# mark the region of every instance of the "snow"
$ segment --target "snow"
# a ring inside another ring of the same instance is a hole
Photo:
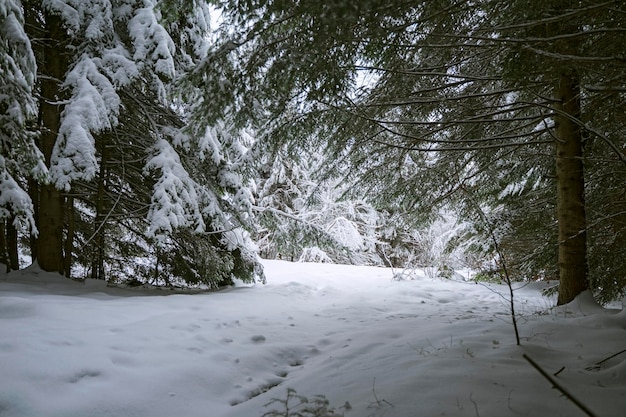
[[[122,45],[118,45],[113,48],[105,49],[102,54],[101,64],[104,72],[105,71],[116,87],[122,87],[130,84],[132,80],[139,76],[139,72],[136,63],[130,60],[128,51]]]
[[[21,222],[25,223],[24,226],[33,233],[37,234],[36,223],[34,217],[34,211],[32,201],[26,191],[20,187],[18,183],[10,174],[6,167],[6,159],[0,154],[0,219],[8,219],[15,214],[14,226],[18,228],[21,226]]]
[[[356,227],[353,222],[341,216],[333,220],[329,227],[329,233],[342,245],[350,250],[358,250],[363,248],[364,244],[363,239],[359,231]]]
[[[161,102],[166,103],[165,85],[160,77],[172,79],[176,72],[175,58],[176,46],[164,27],[159,22],[161,16],[155,0],[112,2],[108,0],[44,0],[43,6],[61,17],[77,52],[62,86],[72,93],[63,111],[59,135],[52,155],[50,172],[51,180],[57,188],[69,192],[73,181],[92,179],[99,169],[97,160],[94,135],[117,126],[121,100],[117,92],[121,88],[136,80],[141,74],[157,93]],[[114,32],[125,24],[130,39],[123,39]]]
[[[166,77],[173,78],[175,73],[175,67],[173,55],[175,51],[175,44],[166,31],[158,22],[158,18],[153,1],[144,1],[146,7],[136,9],[135,14],[128,24],[129,33],[132,39],[135,50],[133,57],[135,62],[142,62],[146,61],[153,65],[155,72]]]
[[[521,357],[528,355],[600,417],[623,416],[626,408],[626,352],[604,360],[625,349],[626,311],[600,308],[587,292],[569,305],[553,309],[540,292],[549,283],[532,283],[515,291],[523,346],[516,346],[508,312],[505,287],[461,281],[430,279],[419,273],[415,280],[393,281],[391,270],[385,268],[264,261],[268,284],[236,287],[213,293],[180,293],[164,290],[108,288],[102,281],[73,282],[35,268],[0,275],[0,416],[23,417],[41,416],[226,417],[255,417],[282,408],[278,401],[265,407],[272,399],[285,399],[288,387],[313,401],[317,394],[325,396],[337,415],[360,417],[375,416],[580,416],[584,415]]]
[[[154,146],[154,154],[145,166],[146,173],[153,171],[158,172],[152,195],[150,209],[148,215],[149,228],[148,232],[150,236],[163,238],[177,228],[195,225],[197,232],[205,231],[205,226],[198,204],[198,196],[195,189],[196,185],[182,165],[179,155],[166,139],[161,138],[157,140]]]
[[[63,110],[61,124],[57,140],[54,147],[50,172],[53,181],[58,189],[70,191],[72,181],[83,179],[88,181],[94,177],[99,169],[96,157],[95,140],[93,134],[109,129],[116,125],[121,101],[109,79],[100,72],[98,66],[92,57],[83,55],[67,75],[65,86],[72,88],[72,98]]]
[[[36,71],[35,60],[30,41],[24,30],[24,18],[20,1],[0,1],[0,73],[3,79],[0,89],[0,158],[0,220],[9,219],[14,216],[13,224],[16,228],[30,231],[36,233],[33,204],[27,192],[20,184],[20,178],[27,176],[40,180],[45,180],[47,172],[42,154],[34,142],[34,137],[26,132],[25,126],[28,121],[36,116],[37,110],[32,94]]]
[[[79,0],[42,0],[42,6],[56,14],[60,15],[71,34],[79,30],[81,25],[81,17],[80,12],[81,10]],[[84,5],[90,5],[90,2]],[[85,11],[84,7],[81,11]]]
[[[223,159],[223,154],[220,141],[218,135],[217,128],[208,126],[206,129],[205,134],[199,141],[198,145],[200,158],[203,159],[208,155],[212,160],[215,165],[219,165]]]

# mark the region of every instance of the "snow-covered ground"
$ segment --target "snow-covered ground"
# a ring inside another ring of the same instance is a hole
[[[273,399],[286,400],[288,387],[312,400],[323,394],[338,415],[356,417],[483,416],[582,416],[586,415],[560,393],[521,356],[526,353],[591,410],[601,417],[624,417],[626,411],[626,312],[599,308],[586,297],[558,309],[549,309],[553,301],[540,295],[541,284],[531,284],[515,291],[522,345],[516,346],[509,315],[506,287],[427,278],[394,282],[391,271],[383,268],[264,261],[269,284],[235,288],[215,293],[173,294],[169,292],[107,288],[102,282],[77,283],[32,269],[0,276],[0,417],[234,417],[281,416],[285,406],[279,402],[264,406]]]

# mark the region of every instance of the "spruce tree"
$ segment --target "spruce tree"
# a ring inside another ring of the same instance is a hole
[[[27,178],[33,177],[43,181],[47,175],[47,170],[43,162],[43,156],[35,144],[34,133],[30,126],[36,115],[36,104],[33,95],[35,80],[35,58],[30,40],[24,30],[24,13],[19,1],[5,1],[0,6],[0,72],[2,79],[0,86],[0,262],[5,263],[10,270],[19,268],[17,233],[37,233],[35,208],[31,199],[27,192]]]
[[[2,12],[18,30],[9,25],[11,42],[25,45],[21,64],[29,71],[22,86],[31,114],[37,113],[34,141],[38,146],[31,158],[38,169],[26,166],[18,181],[29,179],[34,234],[30,252],[42,269],[80,277],[107,278],[137,277],[163,282],[186,280],[216,286],[231,282],[236,275],[248,280],[262,275],[246,234],[238,230],[243,224],[235,220],[239,207],[229,201],[246,193],[246,183],[238,184],[232,166],[224,166],[215,158],[206,160],[213,177],[194,169],[204,152],[201,137],[193,136],[208,126],[187,127],[188,106],[176,99],[176,83],[205,54],[209,12],[207,2],[95,0],[84,1],[66,0],[28,0],[19,4],[11,2]],[[204,259],[186,266],[193,274],[183,273],[178,260],[167,254],[176,250],[191,253],[214,251]],[[28,137],[23,119],[19,127],[22,137]],[[14,158],[4,146],[1,156]],[[28,215],[13,209],[14,216]],[[211,270],[222,271],[211,276]]]
[[[585,152],[583,143],[592,143],[609,150],[610,158],[621,163],[623,138],[613,132],[623,131],[623,54],[614,47],[624,43],[626,17],[622,2],[551,1],[529,7],[528,1],[430,2],[317,2],[237,1],[224,2],[222,39],[195,73],[207,92],[220,99],[204,103],[203,111],[213,119],[227,112],[237,114],[241,123],[262,126],[268,143],[281,144],[320,138],[313,146],[323,146],[333,158],[349,158],[363,179],[363,189],[389,207],[428,220],[440,207],[452,204],[471,214],[469,198],[506,214],[511,226],[502,238],[512,242],[518,231],[532,235],[556,255],[536,261],[535,266],[556,258],[561,285],[558,303],[567,303],[590,285],[586,259],[602,241],[587,242],[588,221],[585,176],[583,159],[595,157]],[[524,215],[538,219],[535,223],[522,222],[524,212],[509,204],[512,184],[520,185],[514,194],[520,197],[529,196]],[[608,117],[589,117],[597,106],[603,108]],[[552,216],[558,226],[546,230]],[[620,286],[596,290],[620,292]]]

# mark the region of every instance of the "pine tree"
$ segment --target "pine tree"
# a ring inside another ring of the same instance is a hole
[[[206,164],[216,176],[204,175],[195,168],[204,151],[192,128],[187,131],[187,106],[175,98],[176,82],[205,54],[209,15],[208,4],[203,1],[190,2],[146,0],[29,0],[1,11],[16,22],[17,32],[10,26],[13,43],[22,42],[26,47],[22,64],[29,72],[21,88],[27,90],[22,105],[37,113],[37,147],[32,157],[37,169],[27,166],[19,181],[29,180],[29,192],[33,204],[33,224],[39,231],[31,245],[31,254],[43,269],[71,276],[73,268],[82,276],[123,278],[132,276],[164,282],[182,279],[214,286],[230,282],[236,276],[249,280],[262,275],[246,234],[236,230],[242,224],[233,220],[239,207],[228,201],[245,195],[245,183],[236,184],[234,171],[212,159]],[[198,257],[181,260],[169,255],[177,251],[191,253],[204,249],[213,253],[195,263]],[[19,128],[23,138],[27,137],[23,119]],[[192,273],[183,273],[182,261]]]
[[[272,159],[265,156],[263,163],[258,164],[260,174],[255,205],[257,229],[255,237],[261,250],[261,255],[267,258],[278,258],[293,261],[319,261],[352,264],[382,264],[383,260],[378,252],[379,238],[378,233],[380,214],[367,200],[348,195],[349,184],[337,177],[332,178],[324,172],[322,155],[318,153],[280,152]]]
[[[35,79],[35,59],[29,38],[24,31],[24,17],[22,7],[18,1],[7,1],[0,4],[0,73],[2,80],[0,87],[0,261],[4,263],[11,269],[19,268],[17,252],[17,228],[22,232],[37,232],[35,221],[35,209],[26,189],[26,178],[35,177],[43,181],[47,174],[42,155],[34,142],[34,133],[29,127],[36,114],[36,105],[33,95]]]
[[[287,4],[271,0],[239,2],[235,0],[224,3],[225,24],[221,40],[196,72],[206,91],[220,99],[204,103],[204,112],[215,119],[226,112],[236,114],[240,123],[261,125],[270,144],[321,139],[312,146],[324,146],[332,157],[350,159],[363,179],[364,189],[392,209],[429,219],[444,205],[469,206],[468,197],[506,212],[512,234],[502,237],[511,241],[520,230],[535,236],[536,240],[550,242],[557,236],[556,246],[549,247],[557,259],[561,285],[559,303],[566,303],[589,286],[587,262],[587,225],[585,181],[582,158],[595,156],[583,153],[583,142],[601,142],[613,160],[622,160],[622,138],[613,132],[623,131],[623,54],[614,46],[624,44],[625,26],[623,5],[619,1],[597,2],[550,1],[530,7],[528,1],[430,2],[299,2]],[[524,215],[505,198],[509,186],[526,180],[537,185],[520,188],[519,199],[532,195],[523,211],[537,218],[536,223],[520,222]],[[588,118],[586,111],[595,106],[605,109],[607,118]],[[558,228],[542,229],[552,216],[541,213],[553,207]]]

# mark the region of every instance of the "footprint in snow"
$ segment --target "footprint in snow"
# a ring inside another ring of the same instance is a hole
[[[68,379],[68,382],[73,383],[73,384],[86,379],[95,378],[101,375],[102,374],[99,370],[85,369],[76,373]]]

